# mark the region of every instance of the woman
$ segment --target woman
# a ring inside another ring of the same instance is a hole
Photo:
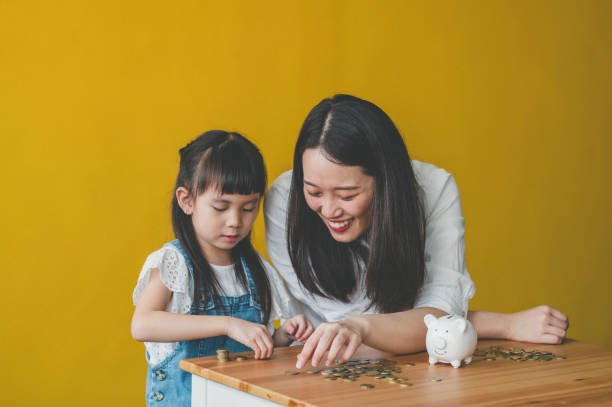
[[[361,344],[392,353],[407,353],[424,350],[426,329],[423,319],[428,312],[439,316],[449,313],[467,315],[481,337],[494,337],[536,342],[559,343],[565,335],[568,318],[557,310],[544,306],[514,314],[499,314],[484,312],[468,312],[468,302],[475,290],[464,262],[464,224],[457,186],[451,174],[432,165],[410,160],[402,138],[390,118],[374,104],[349,95],[337,95],[319,102],[305,119],[295,147],[293,170],[282,174],[270,188],[264,205],[267,249],[271,259],[293,294],[303,305],[305,314],[317,327],[298,356],[297,367],[301,368],[308,360],[316,367],[324,357],[328,365],[336,359],[349,360]]]

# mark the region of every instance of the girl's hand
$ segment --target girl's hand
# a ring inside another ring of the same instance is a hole
[[[293,339],[303,343],[310,337],[314,330],[312,325],[304,315],[300,314],[295,316],[288,320],[284,322],[280,329],[285,335],[289,342]]]
[[[329,367],[337,358],[341,361],[349,360],[362,342],[363,334],[363,329],[357,322],[350,318],[349,319],[331,323],[324,323],[320,324],[306,342],[302,351],[298,356],[296,367],[301,369],[310,359],[312,366],[318,366],[327,351],[326,364]]]
[[[267,329],[264,325],[254,323],[237,318],[230,317],[227,328],[227,336],[251,348],[255,354],[255,359],[266,359],[271,357],[273,350],[273,344],[272,339]]]
[[[517,341],[539,343],[560,344],[565,336],[569,324],[568,317],[561,312],[548,306],[543,305],[513,314],[510,314],[510,322],[508,330],[508,339]]]

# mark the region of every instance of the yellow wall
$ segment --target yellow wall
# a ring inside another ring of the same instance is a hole
[[[263,149],[271,180],[290,166],[293,146],[301,123],[310,108],[323,97],[344,91],[371,100],[386,110],[402,131],[413,157],[446,168],[457,177],[467,221],[467,260],[477,288],[473,309],[512,311],[544,303],[565,311],[571,318],[570,338],[612,346],[610,233],[611,221],[610,160],[612,125],[612,3],[608,1],[291,1],[261,2],[182,1],[173,3],[149,1],[1,1],[0,6],[0,134],[2,138],[2,284],[0,334],[2,405],[143,406],[145,375],[144,347],[130,338],[129,325],[132,311],[131,294],[144,258],[171,237],[169,206],[180,147],[206,129],[219,128],[242,131]],[[255,244],[264,251],[262,217],[255,226]]]

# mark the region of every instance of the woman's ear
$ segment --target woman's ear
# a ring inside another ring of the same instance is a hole
[[[179,205],[183,211],[187,215],[192,215],[194,208],[194,201],[191,195],[188,190],[184,187],[180,187],[176,189],[176,197]]]

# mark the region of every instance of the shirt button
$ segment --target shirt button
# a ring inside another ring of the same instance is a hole
[[[157,380],[162,381],[164,381],[166,378],[166,374],[163,370],[159,370],[155,372]]]
[[[159,401],[163,400],[164,396],[165,395],[161,392],[155,392],[153,396],[153,398],[155,401]]]

